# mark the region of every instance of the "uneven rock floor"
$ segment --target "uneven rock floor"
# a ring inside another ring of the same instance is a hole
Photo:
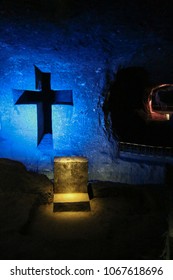
[[[81,212],[53,213],[53,204],[47,204],[39,206],[32,214],[29,221],[19,231],[11,232],[8,230],[2,237],[0,244],[5,250],[1,250],[1,259],[116,259],[162,259],[169,258],[167,249],[168,225],[167,197],[164,186],[132,186],[106,182],[93,182],[90,186],[94,195],[91,201],[91,212]]]

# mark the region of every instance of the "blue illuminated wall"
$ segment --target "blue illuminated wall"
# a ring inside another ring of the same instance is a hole
[[[39,17],[27,9],[26,14],[18,16],[12,13],[11,17],[2,16],[0,34],[0,59],[1,63],[0,72],[0,157],[22,161],[28,169],[45,174],[53,179],[53,162],[54,156],[86,156],[89,160],[89,180],[106,180],[133,183],[159,183],[164,181],[164,168],[158,164],[154,166],[147,163],[130,162],[120,159],[118,155],[118,143],[117,138],[112,138],[111,123],[105,125],[105,118],[103,110],[103,105],[108,93],[109,85],[120,65],[125,66],[135,63],[145,66],[144,56],[140,56],[146,44],[159,44],[159,38],[150,33],[134,37],[133,30],[128,30],[128,23],[125,28],[120,24],[114,26],[115,15],[105,17],[105,9],[101,17],[101,24],[92,10],[90,17],[84,9],[82,16],[79,12],[72,18],[67,18],[59,23],[54,13],[54,18]],[[35,90],[35,81],[34,64],[43,71],[51,73],[51,89],[56,90],[73,90],[73,106],[59,105],[52,105],[52,135],[46,135],[38,146],[37,104],[26,105],[22,104],[15,104],[14,91]],[[152,58],[160,58],[160,51],[157,50]],[[156,70],[155,77],[158,77],[158,66],[153,69]]]
[[[32,53],[32,63],[27,57],[19,64],[20,56],[26,57],[23,52],[17,58],[13,53],[11,58],[7,59],[4,73],[10,64],[12,69],[7,71],[7,75],[4,74],[1,93],[1,133],[0,146],[1,144],[0,156],[22,161],[29,169],[44,173],[51,178],[53,177],[53,156],[71,156],[73,155],[86,156],[90,159],[91,167],[91,173],[95,172],[93,168],[97,167],[97,174],[103,162],[108,161],[108,165],[113,160],[113,156],[116,155],[116,143],[109,143],[104,127],[104,117],[100,102],[98,88],[94,88],[93,68],[91,73],[86,73],[86,76],[76,69],[71,70],[70,67],[76,67],[75,63],[68,65],[64,62],[55,63],[56,55],[50,53],[49,64],[48,66],[47,61],[40,63],[40,59],[45,55],[44,53],[39,56]],[[37,117],[39,117],[36,104],[15,104],[19,97],[26,90],[35,90],[35,77],[33,64],[38,65],[41,70],[51,72],[51,76],[52,89],[58,89],[62,90],[69,89],[73,89],[73,106],[65,105],[52,105],[52,135],[46,135],[38,146],[38,126]],[[100,84],[98,72],[97,80]],[[100,85],[104,88],[104,84]],[[102,90],[101,86],[99,90]]]

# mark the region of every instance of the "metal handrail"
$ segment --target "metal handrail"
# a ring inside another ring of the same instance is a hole
[[[119,150],[120,152],[124,152],[148,155],[157,156],[173,156],[173,147],[155,146],[140,144],[124,142],[119,142]]]

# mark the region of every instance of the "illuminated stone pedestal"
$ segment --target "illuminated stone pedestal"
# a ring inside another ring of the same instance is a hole
[[[88,179],[88,159],[81,157],[54,157],[54,195],[53,210],[54,212],[61,211],[90,211],[90,205],[87,187]]]

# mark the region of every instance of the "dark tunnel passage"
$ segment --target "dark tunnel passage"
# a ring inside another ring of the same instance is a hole
[[[129,67],[127,68],[122,68],[117,71],[115,78],[110,87],[109,92],[109,98],[105,103],[103,108],[105,113],[110,113],[111,122],[113,135],[119,139],[119,141],[133,143],[148,145],[161,146],[166,146],[173,147],[173,123],[172,119],[163,121],[156,121],[149,119],[149,113],[146,108],[147,98],[153,85],[151,84],[150,80],[149,75],[145,69],[141,67]]]

